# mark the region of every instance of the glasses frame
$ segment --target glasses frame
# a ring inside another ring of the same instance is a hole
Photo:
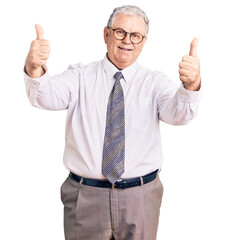
[[[147,37],[145,35],[144,37],[141,33],[135,32],[130,33],[125,31],[124,29],[120,28],[114,28],[107,26],[107,28],[112,30],[113,32],[113,36],[118,40],[124,40],[126,37],[128,33],[130,36],[130,41],[134,44],[140,44],[144,39],[145,38]],[[142,37],[141,41],[137,43],[134,43],[131,38],[132,33],[133,34],[140,34]],[[117,31],[118,29],[122,30],[125,34],[125,36],[121,39],[116,38],[115,33],[116,29]]]

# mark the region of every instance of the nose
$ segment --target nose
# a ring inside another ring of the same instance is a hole
[[[127,44],[131,44],[130,34],[128,33],[126,33],[126,35],[124,39],[123,38],[123,43]]]

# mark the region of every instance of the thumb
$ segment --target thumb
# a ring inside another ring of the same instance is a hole
[[[192,41],[190,46],[190,50],[189,55],[195,57],[197,57],[197,50],[199,39],[198,38],[194,38]]]
[[[36,28],[37,40],[40,40],[44,38],[44,32],[42,28],[39,24],[36,24],[35,27]]]

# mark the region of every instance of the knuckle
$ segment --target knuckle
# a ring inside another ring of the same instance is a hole
[[[41,39],[40,42],[41,40],[41,44],[46,45],[50,45],[49,41],[45,39]]]
[[[31,42],[31,46],[35,45],[36,44],[36,40],[34,40]]]
[[[186,82],[186,79],[184,77],[180,76],[180,80],[183,82]]]
[[[39,40],[34,40],[31,42],[31,46],[34,47],[39,46],[40,43]]]
[[[30,54],[33,56],[36,55],[37,51],[37,48],[36,47],[32,47],[30,50]]]
[[[44,56],[44,59],[48,59],[49,55],[48,54],[44,54],[43,58]]]
[[[182,59],[182,61],[186,61],[188,58],[188,56],[183,56]]]

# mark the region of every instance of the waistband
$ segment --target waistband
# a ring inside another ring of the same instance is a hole
[[[122,189],[134,187],[149,183],[155,179],[159,170],[155,170],[155,171],[143,176],[135,178],[119,180],[113,184],[107,180],[101,180],[86,178],[84,178],[75,174],[71,172],[70,173],[71,178],[76,181],[82,184],[94,187],[106,188],[110,188],[114,189],[115,188]]]

